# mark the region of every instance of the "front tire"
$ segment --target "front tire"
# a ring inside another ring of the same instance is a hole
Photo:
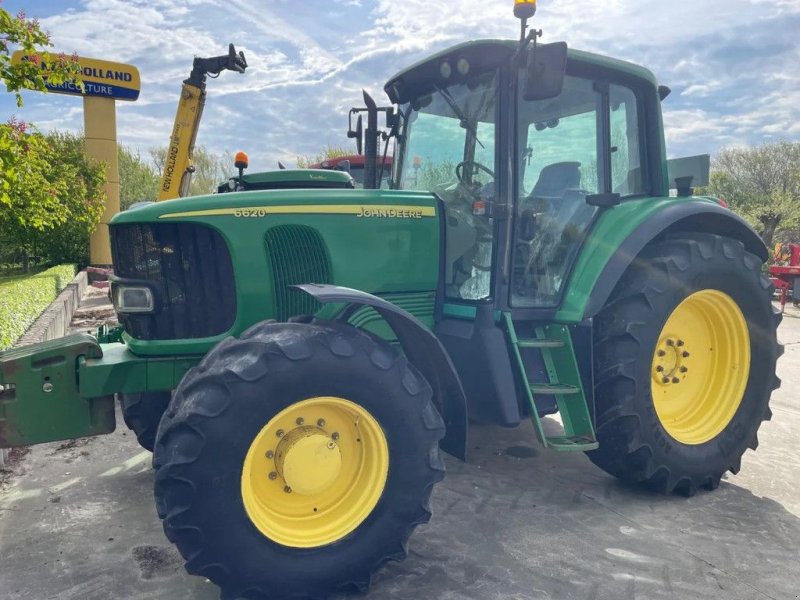
[[[429,498],[444,469],[437,446],[445,427],[433,404],[430,386],[397,349],[349,326],[318,322],[314,323],[265,323],[249,329],[239,340],[231,338],[219,344],[181,382],[159,429],[154,457],[156,505],[168,538],[176,544],[190,573],[209,578],[221,588],[222,598],[323,598],[338,590],[367,588],[371,574],[388,560],[405,558],[407,540],[416,526],[430,519]]]
[[[700,486],[715,489],[725,471],[738,472],[743,452],[758,445],[757,432],[762,420],[770,419],[769,398],[780,382],[775,373],[776,361],[782,352],[775,333],[781,317],[771,304],[771,284],[761,273],[761,260],[746,250],[741,242],[721,236],[697,233],[659,241],[647,247],[626,272],[607,304],[595,320],[596,426],[599,449],[587,453],[592,462],[622,480],[641,483],[664,493],[676,491],[692,496]]]
[[[119,394],[120,403],[124,422],[130,430],[134,432],[140,445],[145,449],[152,452],[154,447],[157,430],[161,419],[171,399],[171,391],[159,391],[155,392],[148,392],[125,394]]]

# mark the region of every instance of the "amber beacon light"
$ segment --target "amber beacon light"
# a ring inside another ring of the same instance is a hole
[[[248,167],[249,161],[248,155],[243,151],[239,151],[235,154],[234,161],[234,167],[241,169],[245,169]]]
[[[515,0],[514,7],[514,16],[520,19],[528,19],[534,16],[536,9],[536,0]]]

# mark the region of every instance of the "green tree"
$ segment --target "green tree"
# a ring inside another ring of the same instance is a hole
[[[48,33],[41,30],[37,19],[28,19],[22,10],[14,17],[0,7],[0,77],[5,83],[8,91],[15,93],[18,106],[22,107],[23,101],[19,92],[23,89],[42,91],[46,91],[45,83],[61,84],[67,82],[76,82],[82,86],[80,77],[81,71],[76,56],[68,56],[62,53],[56,54],[43,50],[52,46]],[[12,61],[12,55],[15,50],[21,50],[27,59],[17,62]]]
[[[104,198],[102,186],[105,181],[105,165],[92,162],[85,155],[83,136],[56,132],[46,136],[22,123],[13,121],[0,126],[0,156],[19,165],[12,171],[6,171],[4,183],[9,184],[0,200],[0,229],[3,233],[4,242],[14,249],[25,266],[31,256],[39,257],[44,263],[69,262],[85,263],[88,258],[88,237],[98,223],[103,210]],[[11,141],[10,145],[3,146],[1,140]]]
[[[144,201],[155,201],[157,198],[160,180],[159,176],[151,161],[144,160],[138,152],[121,145],[118,149],[118,158],[120,181],[120,210],[126,210],[134,203]]]
[[[230,177],[234,168],[233,159],[229,152],[218,154],[213,153],[201,147],[195,150],[193,160],[195,168],[190,185],[190,196],[214,193],[216,191],[220,183]]]
[[[57,156],[53,156],[47,140],[24,123],[12,118],[0,127],[0,235],[7,246],[10,239],[21,245],[13,248],[26,262],[34,242],[34,233],[51,230],[66,218],[57,208],[59,203],[70,190],[64,179],[56,176],[53,165],[62,163]],[[6,85],[7,90],[15,94],[18,107],[23,105],[21,90],[46,91],[46,82],[57,84],[73,81],[81,85],[79,65],[75,56],[49,53],[45,49],[51,46],[48,34],[41,30],[38,21],[28,19],[22,11],[14,17],[0,7],[0,78]],[[21,51],[27,60],[14,61],[12,55],[17,50]],[[55,163],[47,163],[55,158]]]
[[[193,152],[193,162],[195,170],[190,183],[189,196],[193,196],[213,193],[217,188],[219,184],[229,178],[233,169],[233,159],[228,151],[221,154],[214,153],[199,145]],[[160,181],[166,159],[167,147],[158,147],[149,150],[158,180]]]
[[[83,136],[64,132],[50,132],[46,137],[50,153],[49,161],[53,166],[47,178],[65,191],[59,198],[59,209],[62,213],[64,220],[57,228],[49,232],[38,232],[35,236],[35,250],[38,255],[46,257],[48,263],[65,262],[73,262],[83,265],[88,263],[89,255],[89,238],[99,222],[104,209],[106,199],[102,188],[106,180],[106,166],[90,159],[85,152],[85,141]]]
[[[749,221],[759,232],[766,245],[771,248],[776,231],[800,227],[800,143],[784,141],[750,148],[730,148],[722,150],[713,162],[709,188],[711,193],[726,200],[731,208]]]
[[[307,157],[297,156],[297,167],[301,169],[305,169],[310,167],[310,165],[318,163],[327,160],[333,159],[344,156],[352,155],[354,153],[342,147],[328,145],[318,154],[314,157]]]

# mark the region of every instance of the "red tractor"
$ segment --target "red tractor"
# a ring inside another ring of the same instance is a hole
[[[357,187],[363,187],[365,170],[365,156],[360,154],[355,154],[351,155],[341,156],[326,159],[320,162],[310,165],[309,168],[313,169],[336,170],[340,170],[348,172],[353,178]],[[391,176],[393,160],[393,156],[387,156],[383,158],[383,180],[387,179]],[[381,157],[378,157],[378,170],[380,170],[380,165]]]

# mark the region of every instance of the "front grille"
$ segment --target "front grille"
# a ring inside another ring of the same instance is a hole
[[[290,289],[291,285],[307,283],[332,283],[332,269],[328,250],[319,232],[311,227],[300,225],[279,225],[268,230],[265,236],[265,243],[272,269],[276,303],[276,318],[283,321],[292,316],[314,314],[321,306],[309,295]]]
[[[128,334],[137,339],[154,340],[201,338],[222,334],[232,327],[236,314],[235,284],[230,254],[227,245],[219,233],[207,226],[185,223],[111,224],[112,253],[116,277],[152,281],[157,292],[155,315],[119,315],[121,323]]]

